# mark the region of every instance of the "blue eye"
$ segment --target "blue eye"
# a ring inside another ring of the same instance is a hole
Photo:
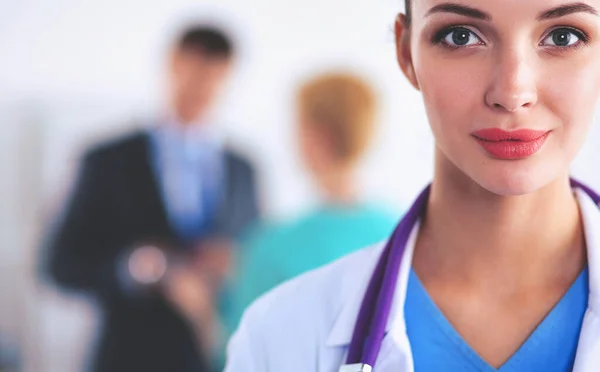
[[[483,44],[483,41],[472,31],[464,27],[457,27],[452,29],[445,31],[442,39],[440,40],[444,43],[452,47],[463,47]]]
[[[560,47],[568,47],[573,46],[577,44],[582,41],[586,41],[586,37],[581,33],[571,29],[567,28],[561,28],[553,31],[542,41],[541,45],[545,46]]]

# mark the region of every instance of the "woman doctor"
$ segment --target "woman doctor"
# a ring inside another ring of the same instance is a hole
[[[562,371],[591,372],[600,370],[600,211],[597,206],[600,197],[587,187],[569,179],[569,166],[587,136],[600,95],[600,0],[407,0],[406,14],[398,17],[395,28],[399,65],[411,84],[421,91],[436,144],[434,177],[431,186],[425,189],[387,243],[361,251],[279,287],[250,307],[230,344],[227,372],[280,371],[375,371],[379,372],[480,371]]]

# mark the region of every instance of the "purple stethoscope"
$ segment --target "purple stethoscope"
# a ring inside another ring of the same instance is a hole
[[[386,245],[375,268],[364,296],[355,326],[346,362],[338,372],[372,372],[385,335],[385,330],[392,304],[401,262],[411,231],[424,212],[430,192],[430,185],[423,190],[399,224]],[[598,205],[600,205],[600,195],[587,186],[571,178],[571,186],[582,190]]]

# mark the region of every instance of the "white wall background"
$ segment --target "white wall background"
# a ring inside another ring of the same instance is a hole
[[[396,66],[391,26],[402,0],[89,0],[0,0],[0,162],[2,177],[0,192],[0,330],[14,334],[23,345],[28,371],[76,371],[80,369],[83,345],[79,340],[89,338],[90,310],[82,310],[80,303],[40,300],[56,297],[53,293],[35,291],[34,270],[42,225],[64,195],[82,146],[90,140],[112,132],[126,130],[132,119],[150,116],[160,101],[161,54],[172,26],[189,15],[216,14],[230,23],[240,36],[243,52],[238,71],[215,117],[235,142],[254,154],[261,171],[265,210],[271,215],[290,215],[310,205],[316,198],[297,161],[292,134],[292,114],[289,99],[297,80],[316,68],[340,66],[355,69],[371,79],[381,94],[380,132],[361,173],[364,192],[401,210],[430,178],[432,169],[432,143],[419,95],[405,82]],[[600,132],[595,128],[587,145],[574,166],[574,174],[600,188],[600,172],[596,167],[600,154]]]
[[[389,159],[400,148],[424,161],[430,153],[427,130],[418,96],[401,77],[395,64],[391,27],[400,0],[377,2],[362,0],[339,1],[207,0],[144,1],[140,0],[81,2],[70,0],[32,1],[30,6],[13,4],[10,8],[14,16],[6,16],[0,35],[3,59],[0,63],[0,92],[11,101],[25,102],[29,110],[39,110],[45,137],[49,140],[45,161],[60,168],[66,153],[72,150],[72,140],[105,128],[122,126],[128,118],[147,111],[160,97],[160,57],[165,37],[182,14],[215,13],[232,23],[235,30],[242,34],[241,43],[245,46],[238,74],[217,115],[237,141],[249,146],[269,171],[263,179],[269,195],[266,206],[271,213],[284,213],[302,204],[308,196],[305,183],[291,181],[298,176],[290,133],[292,119],[287,99],[299,77],[315,68],[332,66],[353,67],[372,79],[380,89],[383,101],[382,128],[372,159]],[[403,193],[396,187],[400,181],[410,196],[425,182],[429,169],[413,162],[401,162],[395,157],[396,164],[370,164],[371,171],[383,176],[389,182],[378,184],[375,178],[369,179],[367,189],[375,188],[400,205]],[[60,178],[61,173],[53,165],[51,177]],[[279,187],[286,182],[294,188]],[[412,175],[411,179],[400,176],[407,173]]]

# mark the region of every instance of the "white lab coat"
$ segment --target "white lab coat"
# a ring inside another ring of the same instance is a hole
[[[380,244],[352,254],[327,266],[311,272],[284,284],[257,300],[246,312],[237,331],[229,344],[226,372],[337,372],[345,360],[357,316],[367,284],[384,245]],[[573,372],[600,372],[600,251],[600,210],[586,194],[577,189],[577,194],[581,208],[588,251],[590,290],[588,308],[585,315]],[[373,372],[413,372],[414,366],[403,314],[406,290],[418,226],[414,227],[402,263],[386,334]]]

